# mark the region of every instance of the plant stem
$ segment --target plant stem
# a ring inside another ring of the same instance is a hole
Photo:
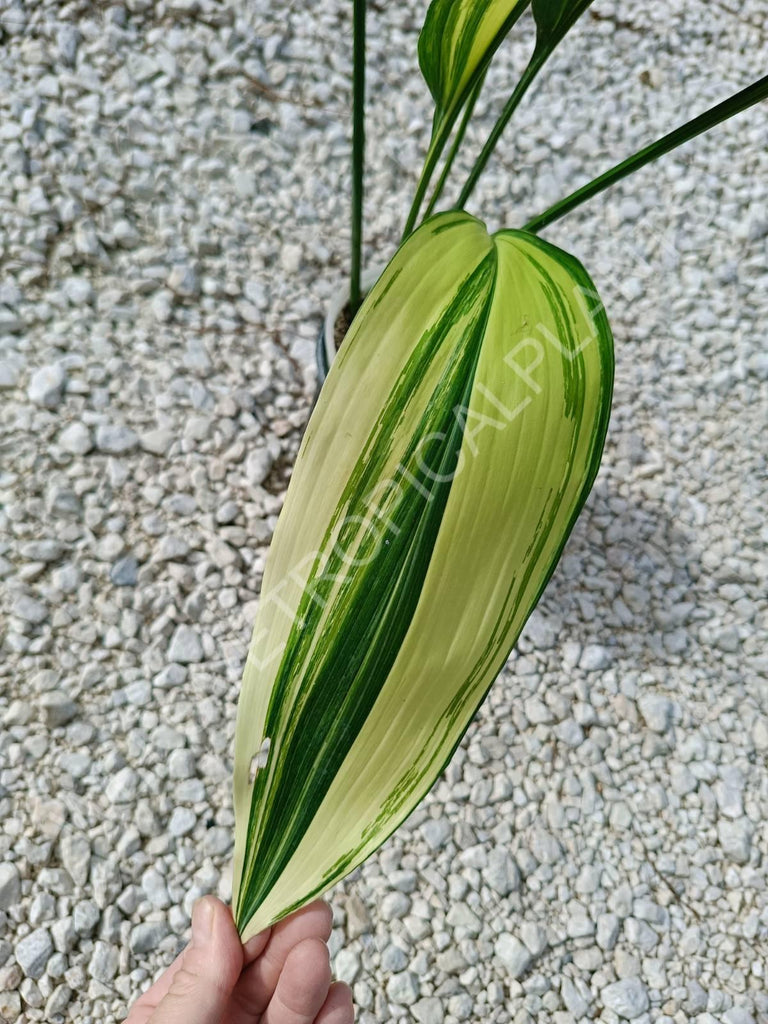
[[[463,209],[507,124],[545,61],[548,54],[544,50],[539,55],[535,52],[503,109],[471,170],[455,205],[456,209]]]
[[[535,233],[630,174],[758,102],[768,97],[768,75],[705,112],[634,154],[556,203],[524,225],[524,230]]]
[[[364,116],[365,110],[365,56],[366,34],[366,0],[353,0],[353,115],[352,138],[352,190],[350,297],[351,312],[353,316],[361,304],[361,280],[363,193],[365,132]]]
[[[447,135],[444,124],[437,135],[433,136],[426,157],[402,235],[401,243],[411,234],[414,229],[421,204],[423,200],[434,169],[447,139]]]
[[[462,120],[456,133],[450,150],[448,154],[440,177],[435,187],[422,219],[422,221],[430,216],[443,190],[454,160],[463,140],[477,100],[481,91],[485,78],[485,71],[479,78],[470,95],[463,114]]]

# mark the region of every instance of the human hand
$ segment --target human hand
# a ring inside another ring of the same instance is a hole
[[[207,896],[198,901],[193,912],[191,942],[149,990],[136,1001],[124,1024],[352,1024],[354,1017],[350,988],[342,983],[332,983],[327,942],[330,935],[332,919],[329,907],[321,901],[316,901],[241,945],[229,908],[213,896]]]

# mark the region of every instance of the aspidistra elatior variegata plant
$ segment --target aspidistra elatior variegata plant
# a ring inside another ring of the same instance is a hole
[[[482,223],[460,211],[432,217],[403,244],[365,301],[334,363],[307,429],[270,550],[238,711],[235,763],[236,832],[234,898],[237,923],[245,939],[340,880],[383,842],[425,795],[454,751],[545,587],[597,472],[608,422],[613,376],[612,340],[607,320],[590,278],[575,258],[530,234],[512,230],[489,235]]]

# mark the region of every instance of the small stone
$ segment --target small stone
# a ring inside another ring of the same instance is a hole
[[[50,933],[47,928],[38,928],[22,939],[16,945],[14,951],[16,960],[26,976],[33,979],[37,979],[43,975],[47,962],[54,950],[53,944]]]
[[[482,874],[483,879],[490,888],[500,896],[504,897],[520,888],[521,880],[520,872],[514,860],[506,850],[500,847],[493,847],[488,854],[488,863]]]
[[[168,276],[166,284],[170,291],[185,298],[190,298],[199,294],[200,288],[200,284],[198,276],[194,268],[186,264],[178,264],[173,267]]]
[[[132,555],[127,555],[115,561],[110,570],[110,581],[117,586],[135,586],[138,580],[138,560]]]
[[[246,199],[253,198],[257,193],[257,181],[256,176],[253,172],[239,169],[235,169],[232,176],[232,180],[236,194],[241,198]]]
[[[171,903],[166,883],[164,877],[154,868],[148,868],[143,874],[141,880],[141,886],[147,898],[156,909],[166,909]]]
[[[90,281],[82,277],[73,276],[66,279],[63,283],[63,290],[71,305],[76,306],[92,303],[95,297],[95,293]]]
[[[184,538],[173,534],[167,534],[160,540],[155,553],[155,559],[158,561],[168,561],[183,560],[189,554],[190,546]]]
[[[101,940],[96,940],[87,969],[89,976],[106,985],[110,984],[114,979],[119,967],[119,951],[115,946]]]
[[[61,984],[56,987],[49,996],[45,1006],[45,1015],[47,1020],[51,1021],[55,1018],[63,1014],[72,999],[73,993],[71,988],[65,984]]]
[[[65,546],[59,541],[52,539],[41,539],[24,543],[20,549],[20,553],[25,560],[32,561],[40,561],[46,563],[54,562],[59,559],[65,550]]]
[[[129,767],[123,767],[108,782],[106,788],[107,799],[114,804],[131,803],[135,798],[137,793],[139,780],[137,773]]]
[[[249,483],[253,486],[260,486],[268,477],[273,465],[273,458],[269,451],[265,448],[256,448],[254,451],[250,452],[246,460],[245,469],[245,473]]]
[[[336,955],[334,963],[334,974],[337,979],[350,985],[354,983],[360,973],[361,963],[358,953],[351,949],[341,949]]]
[[[0,864],[0,910],[7,910],[16,905],[19,901],[21,897],[21,880],[17,868],[13,863],[2,861]]]
[[[51,928],[51,932],[55,949],[61,954],[65,954],[72,950],[76,943],[77,937],[72,917],[67,916],[52,923]]]
[[[745,864],[749,862],[752,842],[752,826],[748,819],[743,818],[736,821],[729,821],[723,820],[719,821],[717,826],[718,838],[721,848],[728,858],[738,864]]]
[[[508,933],[501,933],[496,940],[494,949],[497,957],[513,979],[521,978],[533,961],[533,956],[524,944],[517,938]]]
[[[91,857],[91,850],[90,843],[85,835],[74,833],[69,833],[62,836],[59,846],[60,855],[62,864],[77,885],[83,887],[88,880]]]
[[[12,603],[11,610],[13,615],[22,620],[33,625],[40,625],[48,618],[49,612],[47,607],[39,601],[26,595],[22,594]]]
[[[153,951],[170,932],[169,926],[163,921],[146,922],[136,925],[130,932],[129,944],[132,954],[141,955]]]
[[[197,816],[189,808],[177,807],[172,813],[168,828],[171,834],[177,837],[181,837],[187,835],[193,830],[197,820]]]
[[[768,751],[768,718],[763,717],[759,717],[756,721],[752,729],[752,739],[758,751],[764,752]]]
[[[576,986],[573,980],[567,977],[564,977],[561,984],[561,995],[567,1010],[577,1019],[585,1016],[588,1009],[588,1001]]]
[[[346,901],[346,909],[347,919],[346,924],[348,939],[353,940],[370,932],[372,927],[371,919],[367,909],[360,897],[353,893]]]
[[[744,815],[743,794],[745,780],[743,774],[734,765],[726,765],[721,768],[720,777],[715,783],[713,788],[720,813],[724,816],[731,819],[739,819]]]
[[[618,940],[621,924],[620,920],[616,914],[610,913],[606,913],[598,916],[596,930],[596,941],[598,946],[605,951],[609,951],[613,950]]]
[[[467,991],[451,997],[448,1001],[448,1011],[451,1016],[458,1021],[462,1022],[471,1019],[474,1008],[474,1001]]]
[[[19,991],[0,991],[0,1020],[6,1021],[10,1023],[15,1021],[21,1016],[21,997]]]
[[[413,1004],[411,1012],[416,1020],[421,1024],[443,1024],[444,1018],[444,1013],[442,1003],[440,999],[436,997],[429,997],[419,1000]]]
[[[134,450],[138,444],[138,435],[130,428],[122,425],[108,424],[102,424],[97,427],[96,438],[96,445],[99,450],[108,454],[117,455],[125,454]]]
[[[70,67],[75,65],[77,50],[82,38],[81,34],[74,25],[65,23],[58,30],[56,34],[56,44],[59,55],[63,63]]]
[[[546,929],[534,922],[524,921],[520,927],[520,936],[523,942],[530,952],[534,957],[539,956],[547,947],[548,943]]]
[[[0,360],[0,390],[10,390],[16,387],[18,383],[20,374],[19,368],[14,364],[6,360]]]
[[[216,521],[221,525],[228,525],[235,521],[239,513],[239,507],[237,503],[233,501],[226,501],[216,510]]]
[[[168,661],[184,664],[201,662],[204,657],[202,642],[197,632],[188,625],[181,624],[177,627],[172,636],[168,651]]]
[[[579,661],[579,667],[585,671],[598,671],[606,669],[611,663],[611,658],[610,651],[601,645],[593,644],[586,644],[583,649]]]
[[[38,1008],[42,1006],[44,1001],[40,988],[32,978],[27,977],[21,983],[19,990],[25,1004],[34,1008]]]
[[[452,828],[449,822],[445,818],[429,819],[422,824],[419,831],[429,847],[432,851],[436,851],[442,847],[450,837],[452,832]]]
[[[659,734],[664,734],[669,728],[672,722],[673,703],[666,697],[654,694],[650,694],[639,697],[638,706],[640,713],[648,728]]]
[[[173,748],[170,753],[167,762],[169,776],[174,779],[185,780],[190,778],[195,775],[196,759],[194,754],[191,750],[184,748]]]
[[[387,996],[390,1001],[405,1006],[411,1006],[418,1000],[420,992],[418,977],[412,971],[402,971],[391,976],[387,984]]]
[[[602,990],[601,995],[604,1006],[626,1020],[633,1020],[645,1013],[650,1004],[645,986],[639,978],[632,977],[623,979],[607,986]]]
[[[51,729],[64,726],[77,716],[78,712],[77,704],[65,693],[55,690],[42,694],[38,701],[41,713],[41,718],[47,728]]]
[[[37,405],[45,408],[54,409],[60,404],[66,384],[66,374],[62,364],[52,364],[40,368],[33,373],[28,387],[27,393],[30,400]]]
[[[10,726],[19,725],[26,725],[34,716],[34,711],[32,706],[29,702],[18,700],[14,700],[10,704],[4,714],[2,720],[4,725]]]
[[[99,908],[93,900],[81,900],[74,906],[73,911],[72,923],[74,930],[78,936],[85,937],[89,937],[95,930],[99,922],[101,915]]]
[[[281,256],[281,264],[286,274],[292,275],[298,273],[302,262],[302,249],[300,245],[292,244],[285,244],[282,249]]]
[[[165,455],[176,437],[171,430],[158,428],[146,432],[140,435],[140,446],[145,451],[160,456]]]
[[[744,1007],[737,1006],[733,1006],[722,1015],[722,1020],[723,1024],[755,1024],[755,1018],[751,1012]]]
[[[90,430],[83,424],[79,422],[75,422],[63,429],[58,438],[58,444],[66,451],[75,455],[84,455],[91,451],[93,447],[93,441]]]
[[[405,951],[399,946],[393,943],[389,943],[382,952],[380,960],[381,969],[388,974],[391,974],[403,971],[408,966],[408,957]]]
[[[407,895],[399,892],[391,892],[386,894],[381,902],[380,909],[380,916],[385,921],[390,921],[401,918],[410,911],[411,901]]]

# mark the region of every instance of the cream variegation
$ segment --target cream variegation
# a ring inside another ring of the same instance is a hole
[[[435,101],[436,108],[435,119],[436,125],[450,116],[451,110],[462,107],[477,76],[483,71],[506,34],[530,4],[531,0],[432,0],[419,39],[419,60],[422,73]]]
[[[611,333],[592,283],[576,259],[527,233],[507,230],[490,236],[479,221],[459,211],[430,219],[402,246],[362,306],[326,382],[306,433],[271,548],[238,711],[235,780],[236,842],[234,897],[238,926],[246,938],[332,885],[369,855],[405,818],[437,778],[505,660],[551,573],[597,471],[609,414],[613,367]]]

